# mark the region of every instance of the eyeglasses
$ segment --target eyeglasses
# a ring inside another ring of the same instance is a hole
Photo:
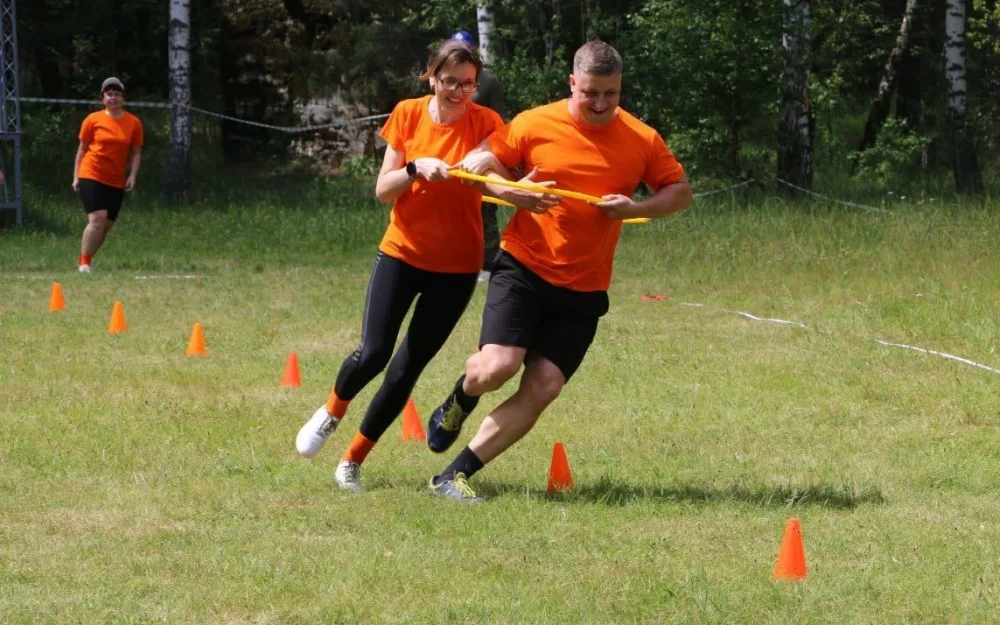
[[[471,93],[475,92],[480,83],[473,81],[459,82],[458,80],[452,77],[438,78],[439,84],[445,89],[449,91],[454,91],[460,87],[463,92],[467,93]]]

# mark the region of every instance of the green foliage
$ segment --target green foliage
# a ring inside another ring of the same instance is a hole
[[[614,44],[626,60],[623,106],[656,127],[700,180],[753,178],[769,171],[774,161],[782,56],[780,51],[783,4],[761,0],[643,0],[556,2],[549,0],[495,0],[491,68],[505,87],[508,115],[569,95],[567,80],[575,50],[588,39],[600,38]],[[388,112],[398,100],[427,92],[414,78],[425,65],[428,49],[460,28],[476,32],[476,0],[209,0],[191,3],[194,104],[250,120],[296,126],[302,106],[325,98],[334,103],[335,116]],[[161,0],[92,0],[85,5],[67,0],[38,0],[19,3],[19,35],[22,89],[25,95],[92,98],[101,78],[113,73],[125,79],[130,99],[164,99],[167,93],[166,48],[168,5]],[[841,174],[862,130],[858,123],[869,111],[888,53],[896,39],[903,6],[902,0],[835,0],[811,4],[811,103],[817,177]],[[912,131],[930,139],[924,177],[950,177],[947,154],[948,130],[942,111],[948,91],[942,86],[943,10],[938,3],[921,3],[914,17],[911,51],[900,79],[908,88],[897,100],[897,115],[907,120]],[[987,181],[996,179],[1000,156],[1000,13],[994,0],[972,0],[968,27],[969,125],[975,130]],[[287,158],[291,135],[204,118],[196,120],[196,131],[209,141],[205,148],[226,154],[228,163]],[[879,168],[880,185],[912,173],[906,158],[885,155],[905,151],[894,134],[863,166]],[[25,105],[25,134],[43,138],[79,113]]]
[[[857,158],[856,176],[859,180],[874,181],[878,188],[887,189],[903,189],[910,188],[920,169],[921,159],[931,142],[930,138],[921,136],[909,128],[905,120],[890,117],[886,121],[874,147],[861,153]]]

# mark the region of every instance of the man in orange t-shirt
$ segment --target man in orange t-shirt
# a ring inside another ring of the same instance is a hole
[[[360,467],[381,436],[402,412],[420,374],[444,344],[463,313],[473,293],[483,258],[483,226],[480,208],[481,192],[449,176],[448,170],[503,124],[498,114],[471,101],[483,63],[476,52],[461,41],[445,41],[432,52],[421,80],[428,80],[434,95],[401,101],[394,109],[380,134],[388,145],[374,191],[381,202],[393,202],[388,225],[377,254],[366,294],[359,347],[343,361],[328,401],[302,426],[296,438],[297,451],[308,458],[317,454],[345,415],[351,400],[388,365],[383,382],[371,401],[357,431],[334,472],[335,483],[344,490],[360,491]],[[394,356],[397,335],[411,306],[413,312],[406,335]]]
[[[546,185],[602,197],[603,202],[594,203],[490,185],[489,191],[528,210],[517,211],[503,233],[501,248],[489,286],[478,352],[468,359],[465,372],[443,404],[431,414],[427,442],[433,452],[443,452],[456,440],[462,424],[483,394],[498,389],[525,366],[517,392],[486,416],[477,434],[444,471],[431,480],[430,491],[462,502],[479,501],[466,480],[527,433],[578,368],[596,334],[599,318],[607,312],[613,257],[624,218],[665,216],[690,206],[692,194],[682,168],[657,132],[618,106],[622,76],[622,59],[614,48],[602,42],[588,42],[576,52],[570,83],[572,97],[524,112],[485,142],[486,151],[468,156],[461,165],[472,172],[501,171],[522,165],[548,179]],[[644,182],[655,194],[639,203],[631,199],[639,184]]]
[[[110,77],[103,82],[101,92],[105,109],[88,115],[83,122],[79,135],[79,147],[75,158],[72,189],[79,194],[88,218],[83,234],[78,268],[81,273],[91,273],[91,258],[97,253],[118,217],[126,191],[134,189],[139,168],[144,137],[142,124],[136,116],[124,110],[124,86],[118,78]]]

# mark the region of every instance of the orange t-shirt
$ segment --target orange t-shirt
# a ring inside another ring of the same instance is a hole
[[[143,128],[140,120],[126,110],[121,118],[115,119],[102,110],[88,115],[83,122],[79,135],[79,141],[89,144],[79,165],[78,178],[91,179],[113,187],[124,188],[126,181],[126,170],[130,147],[142,147],[144,140]]]
[[[394,201],[390,216],[390,223],[379,247],[382,252],[424,270],[447,273],[471,273],[479,271],[483,263],[484,247],[480,192],[455,178],[443,181],[429,182],[422,179],[415,181],[410,188]],[[503,124],[498,113],[469,101],[464,115],[450,125],[432,121],[428,108],[432,95],[421,98],[405,100],[397,104],[379,135],[408,161],[423,157],[436,157],[449,164],[456,164],[469,152]]]
[[[580,192],[599,197],[609,194],[632,196],[642,181],[654,191],[681,179],[685,172],[658,132],[619,107],[615,120],[601,127],[589,126],[575,120],[569,111],[566,99],[523,112],[489,139],[489,148],[508,168],[523,164],[525,172],[538,167],[537,181],[555,180],[556,188]],[[501,247],[549,283],[579,291],[606,291],[610,284],[614,254],[622,226],[622,220],[609,218],[604,212],[584,201],[564,198],[544,215],[517,210],[503,233]]]

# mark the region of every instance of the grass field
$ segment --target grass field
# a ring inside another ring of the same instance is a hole
[[[764,200],[749,205],[702,202],[676,218],[627,229],[619,247],[611,309],[580,372],[530,435],[472,480],[486,503],[469,508],[427,496],[425,481],[448,461],[390,429],[365,464],[360,496],[334,490],[331,473],[376,386],[367,387],[322,455],[309,461],[295,454],[294,437],[302,422],[324,401],[343,357],[355,347],[370,263],[385,220],[385,211],[339,188],[308,189],[296,197],[246,194],[182,209],[128,207],[89,277],[74,272],[83,217],[72,197],[41,201],[27,231],[0,233],[0,623],[1000,623],[1000,375],[930,355],[880,346],[875,339],[947,352],[1000,370],[1000,214],[991,206],[897,205],[889,215]],[[456,333],[428,368],[413,395],[423,417],[444,397],[476,341],[485,287],[480,287]],[[770,578],[786,519],[801,519],[810,575],[800,583],[776,582]],[[544,489],[553,442],[564,441],[578,488],[551,496]],[[302,388],[278,387],[285,358],[294,349],[302,366]],[[187,358],[184,350],[194,322],[204,323],[209,357]],[[113,301],[124,301],[129,330],[114,337],[106,331]],[[466,442],[483,414],[511,392],[507,388],[485,399],[460,441]],[[53,281],[63,284],[66,312],[46,312]],[[200,274],[199,280],[136,280],[137,274]],[[738,311],[808,326],[753,321]]]

